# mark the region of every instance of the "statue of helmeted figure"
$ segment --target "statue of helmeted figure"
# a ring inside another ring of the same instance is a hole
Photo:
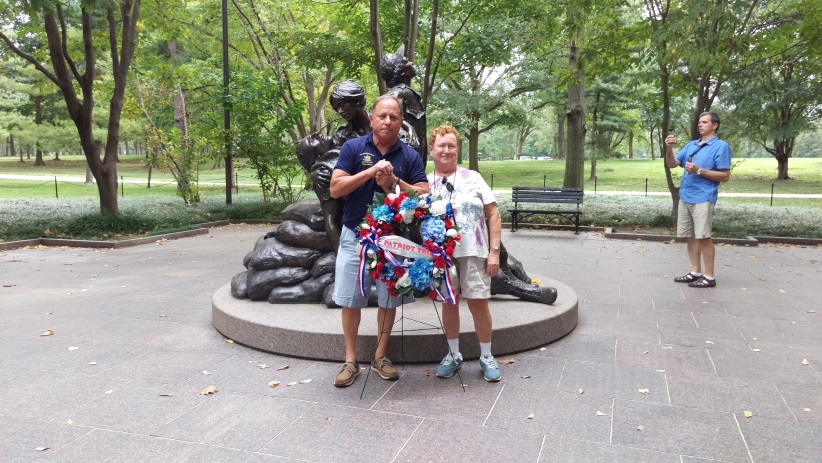
[[[426,165],[428,153],[427,142],[427,129],[425,109],[420,95],[410,87],[411,79],[417,75],[413,65],[405,56],[404,46],[400,46],[396,53],[391,53],[384,55],[380,64],[380,74],[390,89],[386,93],[398,98],[402,101],[403,119],[412,129],[418,141],[417,145],[404,140],[408,144],[417,150],[422,157],[423,165]]]
[[[365,110],[366,98],[364,88],[352,80],[345,80],[335,87],[330,96],[331,107],[346,120],[346,124],[340,127],[331,138],[315,133],[303,139],[298,143],[297,152],[300,163],[309,174],[315,191],[322,206],[325,229],[335,251],[338,247],[341,228],[342,207],[344,199],[335,199],[330,195],[329,188],[332,173],[339,154],[339,150],[346,141],[367,134],[371,129],[369,115]]]

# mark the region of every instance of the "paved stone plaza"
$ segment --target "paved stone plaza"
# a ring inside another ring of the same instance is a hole
[[[338,364],[277,356],[230,343],[213,328],[211,303],[214,292],[242,269],[242,258],[270,227],[239,225],[211,229],[210,234],[119,249],[40,248],[0,251],[0,462],[111,462],[430,462],[801,462],[822,461],[822,247],[763,245],[759,247],[718,246],[716,289],[693,289],[671,281],[688,268],[684,244],[604,239],[602,233],[522,230],[502,233],[508,249],[534,274],[548,275],[572,287],[579,296],[579,326],[567,336],[547,346],[514,355],[515,362],[501,366],[502,382],[485,383],[474,360],[461,370],[465,391],[456,377],[444,381],[433,376],[434,363],[401,365],[401,380],[390,383],[371,375],[363,392],[365,371],[352,387],[340,390],[331,386]],[[220,390],[209,396],[200,393],[211,385]]]

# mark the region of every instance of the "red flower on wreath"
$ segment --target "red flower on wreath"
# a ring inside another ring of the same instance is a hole
[[[434,261],[434,266],[440,269],[444,269],[446,266],[446,262],[441,256],[437,256]]]
[[[429,298],[433,300],[436,300],[438,296],[437,292],[433,290],[431,290],[428,295]]]
[[[396,278],[400,278],[404,276],[406,272],[404,268],[399,266],[395,266],[393,272],[396,277]]]

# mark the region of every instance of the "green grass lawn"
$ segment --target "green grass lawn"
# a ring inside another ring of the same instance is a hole
[[[822,158],[799,158],[789,160],[789,170],[792,180],[776,181],[776,161],[770,158],[737,159],[730,181],[722,185],[722,192],[768,194],[772,192],[778,194],[822,194]],[[585,164],[585,192],[604,191],[639,191],[668,192],[662,160],[637,159],[633,160],[598,160],[596,181],[590,180],[590,161]],[[499,190],[509,189],[513,186],[561,186],[565,165],[563,161],[551,160],[529,161],[484,161],[480,163],[480,171],[490,185]],[[85,178],[85,160],[80,156],[63,156],[60,161],[48,160],[44,167],[33,167],[33,160],[20,164],[17,158],[0,158],[0,174],[34,175]],[[129,188],[128,183],[133,182],[147,186],[149,172],[144,158],[135,156],[123,157],[118,165],[118,174],[127,182],[126,196]],[[53,197],[54,186],[38,181],[42,188],[32,186],[33,190],[25,191],[25,182],[13,183],[8,180],[0,180],[0,198],[12,198],[27,195],[38,197]],[[225,184],[225,173],[223,169],[212,169],[211,164],[200,170],[199,181],[202,185],[210,183]],[[235,163],[238,182],[251,188],[257,184],[253,170],[246,168],[241,159]],[[152,188],[159,187],[159,182],[173,182],[173,178],[168,171],[154,169],[151,174]],[[83,191],[96,196],[95,188],[79,187],[72,189],[66,182],[67,195],[82,196]],[[673,169],[674,179],[676,185],[682,169]],[[58,195],[63,188],[58,180]],[[428,172],[434,168],[429,162]],[[76,185],[83,182],[68,182]]]
[[[275,219],[284,205],[275,197],[271,204],[264,204],[252,172],[239,161],[237,171],[240,187],[232,205],[225,205],[224,171],[208,169],[200,172],[202,203],[186,206],[176,192],[176,184],[159,184],[174,181],[168,172],[153,171],[151,188],[147,188],[148,171],[142,158],[131,156],[118,164],[118,172],[126,181],[121,185],[120,206],[122,214],[115,218],[100,216],[97,188],[82,184],[85,173],[84,159],[78,156],[66,156],[60,161],[48,160],[46,166],[34,168],[33,162],[21,164],[14,158],[0,158],[0,174],[37,175],[53,178],[34,180],[0,179],[0,242],[43,236],[89,239],[115,239],[180,230],[197,224],[226,218],[245,219]],[[822,198],[770,198],[771,188],[775,194],[822,194],[822,159],[804,159],[790,160],[791,181],[775,181],[776,163],[771,159],[738,159],[730,181],[722,186],[714,229],[717,237],[774,236],[822,238]],[[667,226],[672,203],[664,178],[662,160],[599,160],[597,182],[587,181],[590,163],[586,164],[585,200],[581,224],[626,229],[659,229]],[[489,184],[493,184],[504,220],[509,220],[510,195],[505,192],[513,186],[561,186],[565,162],[553,161],[505,161],[480,163],[480,169]],[[538,216],[529,220],[538,223],[561,223],[556,216]],[[760,197],[731,197],[721,193],[757,193]],[[616,195],[605,193],[613,191],[641,193],[632,195]],[[302,191],[302,198],[315,198],[312,192]],[[647,184],[647,192],[660,192],[664,194],[644,196]],[[64,178],[56,180],[57,194],[56,199],[54,176]],[[66,176],[78,179],[67,181]]]

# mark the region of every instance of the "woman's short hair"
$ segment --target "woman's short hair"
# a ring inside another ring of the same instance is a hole
[[[453,134],[456,138],[459,146],[460,135],[457,129],[450,125],[444,124],[432,130],[429,137],[428,146],[433,148],[437,136],[441,136],[449,134]]]

